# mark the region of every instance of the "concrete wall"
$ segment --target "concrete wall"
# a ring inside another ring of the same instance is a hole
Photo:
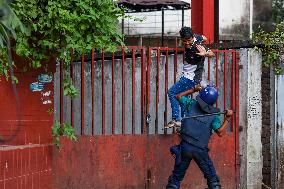
[[[250,4],[249,0],[233,1],[235,0],[219,0],[219,39],[222,40],[229,40],[236,39],[240,40],[249,38],[250,26],[249,28],[250,22]]]
[[[273,130],[273,135],[274,141],[272,141],[274,145],[275,154],[273,154],[274,170],[274,176],[273,178],[275,182],[275,189],[279,189],[283,188],[284,184],[284,156],[283,158],[284,150],[284,97],[284,92],[283,88],[284,84],[284,76],[282,72],[282,75],[276,76],[275,77],[275,94],[276,98],[275,107],[275,122]]]
[[[271,0],[242,0],[238,1],[230,0],[220,0],[219,7],[219,26],[220,40],[233,40],[231,39],[240,40],[246,40],[250,38],[250,34],[260,25],[265,27],[265,29],[269,30],[270,26],[271,13],[272,9],[272,4]]]

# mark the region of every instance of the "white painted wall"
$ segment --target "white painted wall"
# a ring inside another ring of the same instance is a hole
[[[243,20],[242,21],[242,16],[245,14],[246,10],[246,4],[247,0],[237,0],[239,1],[231,0],[219,0],[219,15],[220,28],[228,27],[232,25],[233,24],[241,24]]]
[[[275,93],[276,97],[275,112],[276,118],[275,129],[275,133],[274,133],[276,141],[272,141],[277,143],[276,144],[276,154],[272,154],[274,155],[274,161],[276,161],[275,174],[276,172],[275,184],[275,188],[277,189],[281,189],[283,188],[284,180],[284,156],[283,158],[284,150],[284,75],[278,75],[280,76],[275,76]]]

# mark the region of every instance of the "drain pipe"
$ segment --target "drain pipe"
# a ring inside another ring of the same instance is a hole
[[[250,0],[250,11],[249,26],[249,30],[250,38],[252,38],[253,28],[253,0]]]

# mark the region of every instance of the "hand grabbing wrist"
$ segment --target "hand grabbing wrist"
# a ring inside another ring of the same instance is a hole
[[[195,85],[194,90],[194,92],[198,92],[203,89],[202,88],[202,87],[199,83],[198,85]]]

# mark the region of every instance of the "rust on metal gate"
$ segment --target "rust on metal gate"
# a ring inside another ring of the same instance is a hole
[[[173,161],[169,152],[169,147],[179,142],[179,138],[170,130],[166,132],[162,129],[169,120],[171,111],[167,97],[167,89],[178,80],[181,75],[181,67],[184,60],[183,49],[179,48],[153,47],[148,48],[137,46],[131,46],[126,48],[119,48],[117,52],[113,53],[91,50],[90,57],[82,56],[81,61],[73,61],[69,70],[75,85],[80,91],[80,100],[73,100],[62,96],[62,88],[54,95],[60,97],[59,110],[60,120],[65,121],[71,120],[77,135],[81,135],[78,142],[74,143],[64,140],[62,150],[56,153],[54,167],[57,180],[56,184],[58,188],[68,187],[73,188],[120,188],[164,188],[173,168]],[[238,75],[238,52],[234,50],[214,50],[216,56],[205,61],[205,70],[204,79],[218,87],[220,95],[216,106],[222,109],[230,108],[236,110],[230,127],[227,131],[227,136],[220,138],[213,136],[210,145],[210,153],[222,183],[228,189],[237,188],[239,180],[238,139],[239,80]],[[197,166],[193,162],[181,187],[186,188],[203,188],[207,185]],[[59,64],[56,74],[60,75],[58,83],[63,80],[65,70]]]

